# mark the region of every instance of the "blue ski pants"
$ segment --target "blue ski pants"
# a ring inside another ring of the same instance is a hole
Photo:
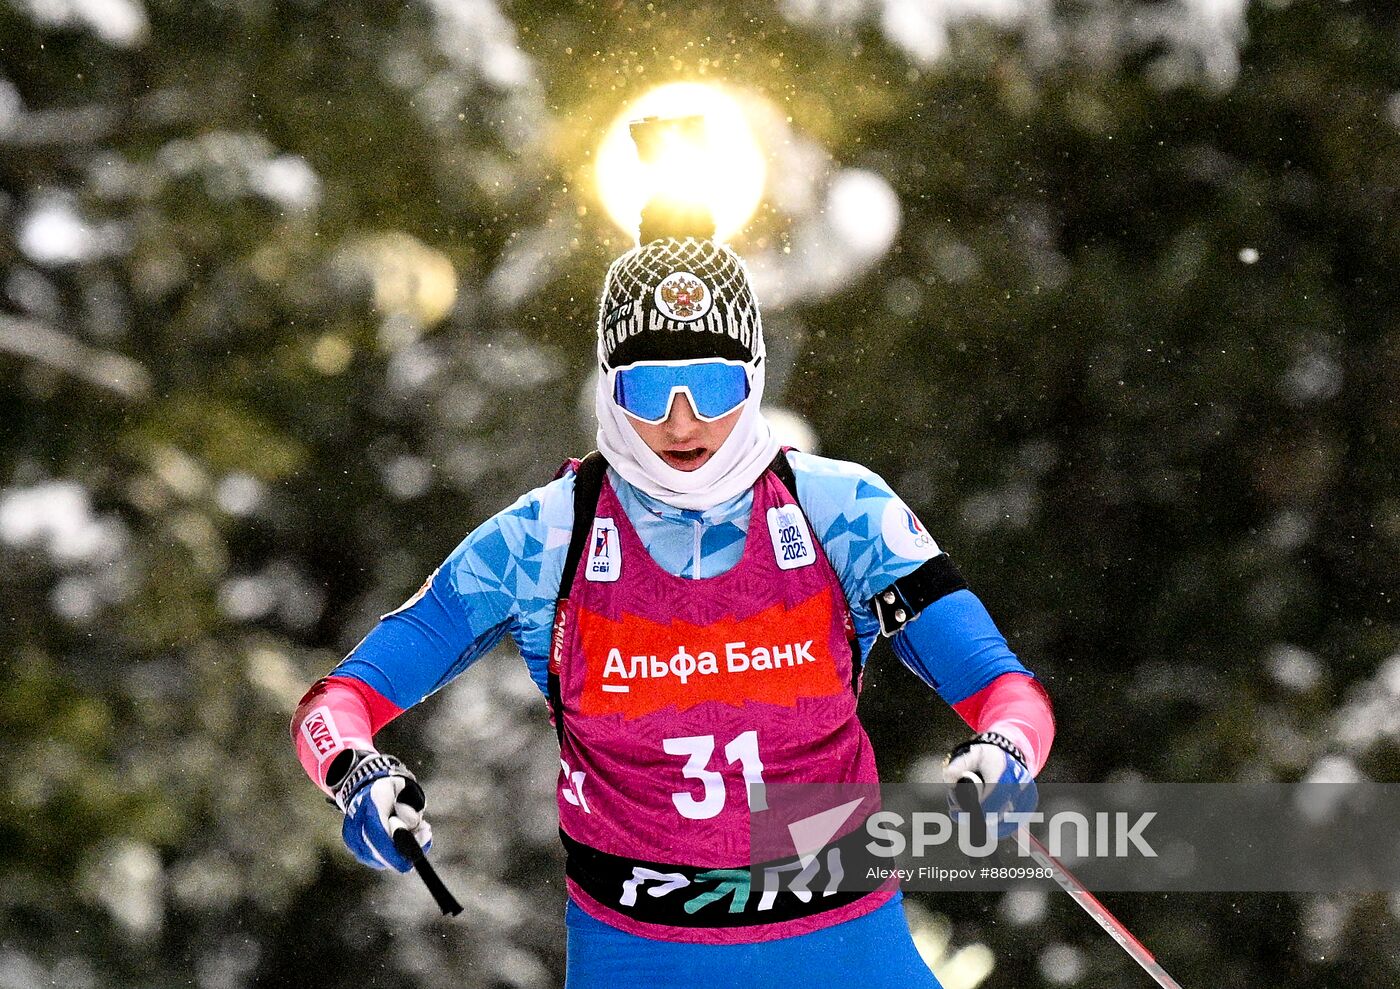
[[[917,952],[905,918],[901,897],[896,895],[890,902],[862,917],[803,935],[755,944],[711,945],[653,940],[620,931],[588,915],[571,900],[567,906],[567,973],[565,989],[616,989],[620,986],[651,989],[758,989],[765,986],[797,984],[806,989],[942,989]]]

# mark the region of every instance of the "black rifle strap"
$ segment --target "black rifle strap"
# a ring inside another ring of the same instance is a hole
[[[570,543],[566,557],[556,604],[556,633],[551,642],[551,654],[548,666],[547,685],[550,706],[557,738],[562,748],[564,730],[563,711],[559,664],[563,647],[559,632],[559,624],[564,615],[574,579],[592,529],[602,485],[608,466],[607,461],[601,453],[595,450],[586,455],[580,462],[575,472],[574,517]]]
[[[609,465],[603,455],[595,450],[586,455],[580,462],[575,474],[574,507],[574,518],[569,547],[564,566],[558,597],[561,601],[568,599],[576,572],[590,536],[603,481]]]
[[[787,449],[780,449],[768,469],[773,472],[783,484],[794,502],[801,508],[795,476],[787,455]]]

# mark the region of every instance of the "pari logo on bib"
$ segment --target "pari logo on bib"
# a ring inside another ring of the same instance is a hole
[[[810,565],[816,561],[816,556],[807,522],[801,510],[795,505],[770,507],[766,515],[778,567],[783,570],[790,570]]]
[[[616,524],[612,518],[595,518],[589,542],[589,549],[585,573],[586,580],[594,582],[613,582],[619,579],[621,572],[621,547]]]
[[[894,552],[907,559],[924,560],[938,555],[939,547],[915,515],[897,496],[887,502],[882,515],[881,534],[887,546]]]
[[[688,271],[676,271],[664,278],[657,286],[654,297],[657,308],[667,318],[683,322],[687,322],[701,318],[709,311],[713,303],[713,294],[703,280]]]

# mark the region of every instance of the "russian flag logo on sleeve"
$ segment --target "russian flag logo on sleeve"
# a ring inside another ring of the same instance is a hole
[[[938,546],[914,513],[898,497],[887,500],[881,519],[881,534],[888,548],[896,554],[907,559],[924,560],[939,554]]]

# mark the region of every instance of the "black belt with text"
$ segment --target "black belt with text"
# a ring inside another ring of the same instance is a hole
[[[840,889],[844,861],[853,864],[868,858],[863,845],[868,837],[859,828],[802,861],[795,857],[749,866],[710,868],[653,862],[613,855],[575,841],[561,829],[560,836],[566,851],[566,875],[593,899],[610,909],[642,923],[693,928],[741,927],[784,922],[814,916],[851,904],[873,893],[868,889]]]

